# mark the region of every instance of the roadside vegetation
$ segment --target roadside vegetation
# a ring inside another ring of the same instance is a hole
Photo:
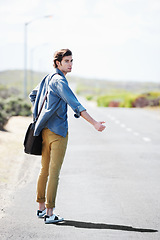
[[[67,78],[73,87],[76,88],[76,93],[85,97],[87,100],[96,102],[97,106],[102,107],[138,107],[155,106],[160,107],[160,83],[151,83],[131,82],[102,80],[81,78],[68,75]],[[15,116],[27,116],[31,115],[31,105],[28,98],[24,100],[23,93],[23,78],[24,74],[22,70],[10,70],[6,71],[0,72],[0,130],[3,130],[10,117]],[[27,93],[29,93],[43,78],[47,73],[39,72],[27,71]]]
[[[151,107],[156,106],[160,106],[160,92],[154,92],[140,93],[142,94],[128,92],[124,91],[124,92],[115,93],[107,95],[97,97],[97,104],[98,106],[109,107],[125,107],[129,108],[134,107],[145,107],[149,106]]]
[[[28,98],[24,100],[23,93],[23,81],[24,75],[23,70],[7,70],[9,71],[4,71],[0,72],[0,130],[4,130],[5,126],[10,118],[10,117],[15,116],[29,116],[32,114],[31,109],[31,105]],[[28,71],[27,74],[27,93],[28,95],[31,90],[31,89],[35,87],[45,75],[45,73],[39,72]]]
[[[87,80],[87,82],[78,82],[77,88],[76,90],[77,94],[84,96],[87,100],[92,101],[93,101],[100,107],[125,107],[129,108],[136,107],[160,107],[160,84],[156,83],[141,83],[143,82],[138,83],[130,82],[116,82],[96,80],[90,80],[90,84]]]
[[[0,85],[0,130],[3,130],[10,117],[15,116],[27,116],[31,115],[31,107],[28,101],[22,98],[18,90],[13,88],[7,88],[3,86]]]

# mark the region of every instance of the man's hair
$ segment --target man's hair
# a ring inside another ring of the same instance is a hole
[[[61,62],[63,58],[63,57],[67,56],[71,56],[72,54],[72,52],[68,49],[63,49],[56,51],[54,54],[54,56],[53,65],[56,69],[58,66],[56,62],[57,61]]]

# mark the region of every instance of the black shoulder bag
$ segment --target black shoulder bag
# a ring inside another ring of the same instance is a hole
[[[30,124],[26,132],[26,134],[24,140],[24,152],[28,154],[35,155],[41,155],[42,153],[42,132],[38,135],[40,136],[34,136],[34,130],[36,121],[37,121],[40,114],[42,110],[44,104],[47,97],[48,91],[47,91],[41,107],[39,112],[36,118],[33,123]]]

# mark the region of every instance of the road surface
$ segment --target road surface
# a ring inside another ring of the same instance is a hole
[[[101,108],[97,108],[82,101],[89,113],[97,119],[106,121],[106,130],[102,133],[96,132],[93,127],[81,118],[75,119],[71,110],[69,112],[69,143],[65,159],[61,173],[57,199],[57,205],[56,212],[65,218],[65,222],[55,225],[56,224],[45,225],[43,219],[37,219],[36,215],[37,205],[35,201],[36,195],[36,181],[40,167],[40,157],[36,157],[20,154],[21,167],[19,173],[17,182],[13,192],[10,195],[10,200],[9,204],[5,206],[1,206],[2,215],[0,221],[0,239],[44,239],[67,240],[113,240],[128,240],[132,239],[137,240],[141,239],[146,240],[160,239],[160,186],[160,115],[154,112],[142,109]]]

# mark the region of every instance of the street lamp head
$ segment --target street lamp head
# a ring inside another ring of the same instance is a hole
[[[43,16],[36,18],[35,18],[30,21],[25,23],[25,26],[29,25],[31,23],[36,21],[40,19],[47,18],[52,18],[54,16],[52,15],[45,15],[47,16]]]
[[[52,18],[54,16],[52,15],[49,15],[45,16],[45,18]]]

